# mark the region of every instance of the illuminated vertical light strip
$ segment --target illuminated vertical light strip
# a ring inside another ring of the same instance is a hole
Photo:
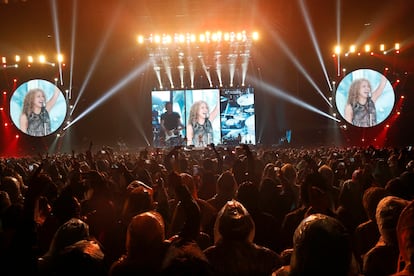
[[[235,70],[236,66],[237,54],[233,53],[232,53],[228,55],[229,63],[229,71],[230,83],[230,87],[233,87],[234,81]]]
[[[212,85],[213,87],[210,73],[209,69],[211,69],[206,65],[204,61],[203,56],[199,55],[201,56],[199,56],[202,67],[206,75],[209,82],[209,86],[212,87]]]
[[[79,90],[79,93],[76,99],[72,109],[70,115],[72,115],[77,106],[77,105],[83,94],[85,89],[89,83],[89,81],[102,55],[103,51],[112,32],[114,28],[115,24],[116,18],[119,14],[120,9],[118,9],[114,14],[110,24],[101,43],[99,43],[99,47],[95,55],[91,64],[90,65],[85,78]]]
[[[242,59],[242,65],[241,63],[242,71],[242,81],[241,85],[244,86],[245,86],[245,80],[247,75],[248,65],[250,56],[250,52],[251,51],[247,50],[242,54],[241,53]]]
[[[184,58],[184,54],[185,53],[181,52],[179,54],[179,63],[178,68],[179,72],[180,82],[181,88],[184,88],[184,64],[183,60]]]
[[[96,108],[105,102],[114,95],[121,89],[127,85],[132,81],[133,81],[146,70],[147,70],[148,62],[144,62],[144,63],[140,65],[137,67],[124,78],[119,82],[111,88],[99,99],[90,106],[83,112],[77,117],[73,120],[67,125],[65,126],[63,130],[67,129],[84,117],[94,110]]]
[[[159,65],[158,65],[154,54],[152,52],[150,55],[150,61],[154,70],[155,73],[158,81],[159,83],[159,87],[162,91],[163,87],[161,78],[160,69],[161,69]]]
[[[61,54],[60,41],[60,35],[58,23],[58,16],[57,9],[56,0],[50,0],[50,4],[52,9],[52,17],[54,30],[55,36],[55,42],[58,55],[59,54]],[[61,62],[58,62],[59,73],[60,79],[60,85],[63,85],[63,79],[62,66]]]
[[[72,13],[73,16],[72,19],[72,24],[71,41],[71,45],[70,64],[70,75],[68,100],[72,99],[73,76],[74,61],[75,49],[76,35],[75,37],[76,32],[77,20],[77,0],[73,0]]]
[[[171,66],[170,59],[168,55],[166,54],[162,56],[162,60],[164,67],[166,73],[170,83],[170,86],[173,90],[174,86],[172,77]]]
[[[321,54],[320,48],[317,41],[315,33],[313,29],[312,25],[307,9],[303,0],[301,0],[300,3],[300,7],[303,15],[305,19],[306,25],[312,41],[315,50],[320,63],[322,69],[326,80],[328,84],[330,91],[332,91],[332,88],[331,83],[329,79],[322,55]]]
[[[222,80],[221,67],[222,69],[221,58],[221,53],[220,51],[216,51],[215,55],[216,61],[216,71],[219,82],[219,86],[222,87],[223,85]]]
[[[283,41],[281,37],[278,36],[276,32],[271,32],[272,37],[275,42],[279,44],[281,48],[294,64],[296,67],[303,75],[309,82],[314,88],[322,97],[331,108],[332,104],[330,102],[321,91],[319,88],[298,60]]]
[[[336,22],[337,40],[337,45],[340,45],[340,32],[341,34],[340,25],[341,17],[340,19],[341,14],[340,12],[341,0],[337,0],[336,13],[337,16],[336,17],[337,21]],[[341,74],[341,57],[340,52],[337,56],[337,76],[339,77]]]
[[[192,56],[188,56],[187,61],[188,59],[188,64],[190,75],[190,87],[193,88],[194,88],[194,83],[195,73],[193,60]]]

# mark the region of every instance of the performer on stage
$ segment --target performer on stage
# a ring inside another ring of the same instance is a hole
[[[47,135],[51,133],[51,125],[49,115],[50,110],[52,109],[56,102],[58,98],[60,91],[56,88],[53,95],[49,101],[46,101],[46,94],[42,89],[36,88],[28,91],[24,99],[22,112],[20,116],[20,128],[23,132],[33,136],[43,136]]]
[[[165,105],[166,112],[164,112],[161,116],[161,129],[164,135],[165,142],[166,146],[175,146],[180,144],[182,140],[182,138],[180,132],[183,128],[183,125],[181,121],[181,117],[178,113],[173,111],[171,102],[166,102]]]
[[[369,80],[363,78],[357,79],[351,84],[348,95],[348,99],[347,103],[345,107],[345,119],[350,123],[356,126],[361,127],[369,127],[377,125],[376,114],[376,110],[375,103],[381,95],[384,90],[386,83],[386,78],[383,76],[381,76],[381,81],[377,88],[373,92]]]
[[[193,145],[196,147],[203,147],[207,146],[213,142],[213,133],[212,122],[215,120],[219,113],[219,105],[217,104],[210,114],[208,104],[204,101],[200,100],[193,103],[191,107],[187,127],[187,145]]]

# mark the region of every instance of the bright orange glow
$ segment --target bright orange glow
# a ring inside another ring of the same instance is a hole
[[[351,45],[350,47],[350,51],[351,53],[355,53],[356,51],[356,46],[355,45]]]
[[[20,62],[21,59],[19,55],[16,55],[15,57],[15,61],[18,62]]]
[[[252,39],[256,41],[259,39],[259,33],[255,31],[255,32],[252,33]]]
[[[140,35],[137,37],[137,41],[139,44],[143,44],[144,42],[144,36]]]
[[[57,56],[57,60],[59,63],[63,62],[64,59],[62,54],[58,54]]]
[[[236,39],[239,41],[241,41],[243,37],[241,32],[238,32],[236,35]]]
[[[365,52],[370,52],[371,50],[371,46],[368,44],[366,44],[364,48],[365,50]]]
[[[2,62],[3,64],[7,63],[6,59],[7,58],[3,56],[2,58]]]
[[[400,44],[399,43],[395,43],[395,50],[398,50],[396,51],[400,50]]]
[[[201,42],[205,42],[206,40],[206,36],[204,34],[200,34],[199,37],[199,41]]]
[[[43,55],[39,55],[38,59],[40,63],[45,63],[46,61],[46,57]]]
[[[380,44],[380,51],[385,51],[385,44]]]
[[[158,44],[161,42],[161,37],[159,35],[155,35],[154,37],[154,41],[157,45]]]
[[[405,99],[405,96],[403,95],[399,98],[404,99]]]
[[[334,48],[334,53],[338,55],[341,53],[341,47],[338,45],[337,44]]]

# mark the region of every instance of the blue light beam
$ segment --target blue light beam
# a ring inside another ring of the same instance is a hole
[[[68,129],[70,127],[81,119],[87,115],[96,108],[102,104],[114,95],[122,88],[132,81],[146,70],[147,70],[148,62],[145,62],[134,69],[134,70],[118,83],[107,91],[103,96],[90,106],[70,123],[62,130],[64,130]]]
[[[300,0],[300,5],[301,11],[305,19],[306,25],[307,28],[310,36],[316,53],[319,61],[330,91],[332,91],[331,81],[330,81],[324,62],[316,36],[314,31],[312,21],[311,23],[310,17],[307,11],[307,9],[303,0]]]

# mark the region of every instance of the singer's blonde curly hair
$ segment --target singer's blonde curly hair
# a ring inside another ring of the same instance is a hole
[[[23,104],[22,114],[24,114],[27,116],[29,116],[33,109],[33,106],[35,98],[37,92],[41,92],[45,100],[46,100],[46,96],[45,92],[42,89],[36,88],[29,90],[27,94],[25,96]]]
[[[371,85],[368,79],[364,78],[360,78],[355,80],[351,83],[349,90],[347,104],[349,104],[353,107],[356,103],[358,99],[358,94],[360,87],[363,82],[367,82],[371,90]]]
[[[188,122],[193,123],[195,123],[197,120],[198,111],[199,111],[201,105],[204,104],[206,105],[209,110],[209,108],[208,103],[202,100],[200,100],[195,102],[194,102],[190,110]]]

